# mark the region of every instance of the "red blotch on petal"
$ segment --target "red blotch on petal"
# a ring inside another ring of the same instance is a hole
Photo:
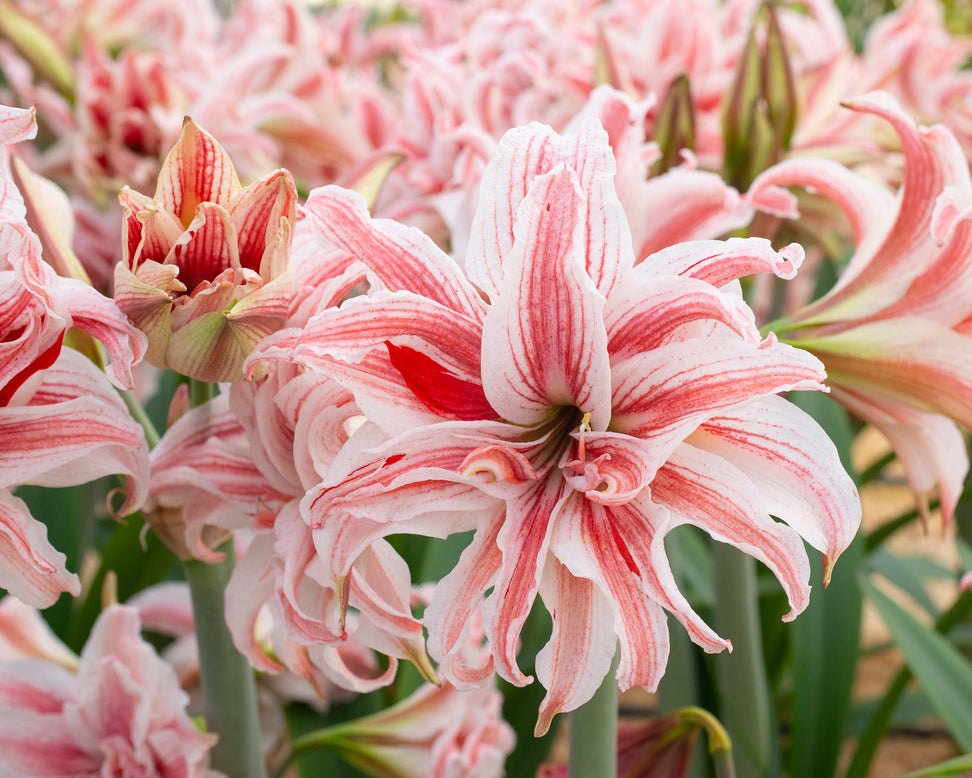
[[[57,359],[61,351],[64,337],[63,331],[55,342],[23,370],[12,377],[4,386],[0,387],[0,407],[7,406],[14,394],[30,377],[41,370],[51,367]]]
[[[407,386],[420,401],[434,413],[445,418],[469,421],[497,419],[497,414],[487,400],[482,386],[460,378],[426,355],[409,347],[385,342],[392,365],[400,372]]]

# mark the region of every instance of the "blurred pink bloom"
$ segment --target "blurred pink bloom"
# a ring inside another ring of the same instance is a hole
[[[972,430],[972,308],[969,288],[972,278],[972,183],[964,156],[953,135],[942,126],[920,129],[889,94],[877,92],[852,101],[850,108],[886,119],[900,138],[904,159],[904,181],[897,197],[882,187],[832,162],[811,158],[787,161],[767,171],[753,186],[801,186],[811,188],[836,202],[849,218],[857,248],[835,286],[824,297],[771,326],[784,339],[815,354],[825,363],[834,398],[885,433],[901,459],[923,514],[927,514],[927,494],[937,489],[946,521],[953,514],[968,468],[967,449],[955,423]]]
[[[895,10],[877,19],[869,30],[862,55],[863,67],[868,79],[857,89],[880,89],[890,92],[900,101],[903,109],[923,123],[942,122],[956,135],[968,159],[972,157],[972,76],[965,66],[972,51],[972,36],[952,34],[945,26],[944,5],[937,0],[908,0]]]
[[[112,605],[99,617],[80,657],[76,675],[57,664],[38,659],[0,663],[0,747],[3,753],[3,767],[24,778],[120,775],[143,778],[216,778],[207,768],[209,750],[216,738],[200,732],[185,712],[187,697],[180,689],[174,673],[141,638],[138,614],[132,607]]]
[[[171,368],[187,376],[210,382],[240,380],[242,361],[264,336],[276,330],[285,320],[290,284],[288,268],[297,193],[289,173],[281,169],[243,188],[227,155],[213,137],[187,118],[179,141],[166,158],[153,199],[125,187],[119,195],[124,208],[123,257],[115,271],[115,299],[122,311],[149,337],[147,360],[154,365]]]
[[[559,136],[537,123],[506,134],[485,174],[465,275],[422,234],[391,222],[371,219],[355,194],[330,187],[312,193],[306,208],[325,245],[339,247],[371,268],[372,292],[316,315],[304,329],[272,336],[251,359],[288,359],[330,375],[350,389],[365,416],[392,440],[361,430],[348,444],[325,481],[302,500],[319,554],[339,581],[376,538],[403,532],[439,536],[474,529],[477,533],[453,571],[441,581],[425,616],[431,655],[441,662],[458,650],[474,606],[489,587],[484,619],[498,673],[516,685],[530,682],[515,664],[518,633],[539,592],[554,619],[553,636],[537,659],[539,681],[548,689],[536,731],[545,732],[553,715],[587,701],[605,676],[620,638],[619,685],[654,687],[664,672],[668,643],[664,609],[676,614],[698,643],[712,652],[726,647],[678,592],[664,552],[663,537],[677,524],[692,523],[765,562],[790,596],[791,619],[807,605],[809,568],[801,536],[833,562],[854,535],[860,518],[857,495],[823,430],[775,393],[818,388],[825,373],[814,357],[760,337],[735,285],[740,276],[767,270],[790,274],[803,254],[793,245],[779,255],[761,240],[702,241],[665,248],[635,266],[629,227],[613,186],[615,164],[603,129],[589,121],[576,134]]]
[[[129,49],[123,50],[116,58],[91,39],[86,39],[78,72],[77,130],[71,136],[71,159],[73,183],[94,201],[104,203],[126,184],[145,192],[157,178],[165,155],[178,139],[183,119],[189,107],[189,95],[167,55]]]
[[[40,659],[60,665],[72,671],[76,671],[78,666],[78,658],[53,632],[41,615],[39,611],[12,596],[5,596],[0,602],[0,664],[23,659]]]
[[[516,741],[514,731],[502,718],[502,697],[493,684],[461,692],[447,682],[438,687],[426,684],[403,701],[376,714],[335,727],[326,745],[347,761],[380,778],[493,778],[503,775],[503,766]]]
[[[212,50],[213,68],[193,101],[192,116],[219,138],[245,180],[253,180],[281,166],[289,170],[305,189],[334,182],[382,144],[399,117],[376,65],[359,68],[341,60],[329,12],[312,13],[301,2],[250,0],[234,5],[234,12],[224,25],[222,44]],[[365,19],[358,18],[363,30]]]
[[[170,582],[156,585],[140,592],[126,603],[138,611],[144,630],[175,638],[162,652],[161,657],[173,667],[184,690],[190,694],[189,711],[202,710],[200,667],[189,588],[184,582]],[[277,674],[257,674],[257,691],[264,753],[270,754],[279,749],[287,740],[288,732],[283,710],[285,703],[300,701],[322,711],[330,703],[350,698],[353,694],[321,677],[313,684],[305,678],[289,672]],[[377,663],[373,654],[359,643],[350,640],[337,648],[347,664],[373,668],[372,673],[378,675]],[[256,640],[267,654],[272,655],[274,651],[273,623],[268,612],[258,620]]]

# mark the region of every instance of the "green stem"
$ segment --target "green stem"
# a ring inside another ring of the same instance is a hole
[[[117,390],[133,419],[143,428],[147,443],[150,450],[154,448],[159,442],[160,436],[144,407],[137,399],[132,391]]]
[[[193,408],[203,404],[213,398],[215,393],[213,384],[190,378],[188,382],[190,395],[190,403]]]
[[[713,555],[717,593],[716,624],[718,632],[732,641],[733,653],[725,652],[718,657],[720,700],[719,719],[725,723],[732,739],[737,774],[757,778],[769,775],[773,749],[770,698],[763,657],[755,563],[753,559],[732,547],[721,543],[714,543]]]
[[[247,660],[237,652],[226,624],[224,613],[224,591],[233,569],[235,558],[233,543],[230,539],[218,550],[225,553],[225,560],[214,565],[195,560],[183,560],[183,567],[191,592],[200,663],[201,680],[204,699],[207,730],[220,736],[212,752],[212,767],[233,778],[265,778],[266,770],[262,752],[254,673]]]
[[[591,699],[570,714],[568,774],[570,778],[589,778],[593,776],[615,776],[617,772],[617,748],[618,692],[615,674],[619,658],[616,654],[610,670]]]
[[[695,657],[695,648],[683,627],[673,617],[669,617],[670,648],[668,664],[658,689],[660,711],[666,713],[689,706],[699,705],[701,699]],[[685,778],[701,778],[707,773],[700,749],[696,746]]]
[[[872,761],[890,723],[891,717],[898,702],[913,675],[906,664],[899,671],[889,686],[860,738],[850,766],[847,771],[846,778],[863,778],[868,774]],[[972,592],[964,592],[935,623],[935,630],[941,634],[946,634],[966,618],[972,610]]]

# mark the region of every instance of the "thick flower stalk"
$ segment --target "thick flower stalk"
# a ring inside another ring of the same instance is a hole
[[[241,363],[261,339],[281,326],[286,315],[290,284],[287,271],[297,195],[290,173],[281,169],[243,188],[227,154],[211,136],[187,118],[179,141],[166,158],[153,199],[125,187],[119,195],[124,210],[123,257],[115,271],[115,300],[122,311],[149,337],[148,362],[205,382],[242,380]]]
[[[45,658],[16,660],[0,664],[0,744],[3,754],[3,768],[23,777],[124,775],[148,778],[216,778],[207,768],[209,751],[215,738],[200,732],[184,710],[189,697],[180,689],[173,669],[159,658],[152,647],[141,639],[138,614],[132,607],[113,605],[101,614],[83,650],[75,672]]]
[[[799,186],[811,188],[834,201],[847,214],[857,248],[835,286],[822,298],[770,326],[783,339],[815,354],[825,364],[834,398],[883,432],[895,448],[925,517],[929,493],[937,491],[946,521],[954,512],[969,465],[965,444],[956,424],[972,430],[972,311],[968,287],[972,274],[972,183],[962,149],[945,127],[918,128],[890,94],[874,92],[852,101],[848,107],[887,120],[900,138],[904,159],[904,180],[896,199],[888,190],[832,162],[810,158],[787,161],[763,174],[753,186]]]
[[[402,532],[438,536],[475,529],[475,536],[452,572],[442,579],[425,614],[431,656],[446,663],[460,648],[474,609],[486,591],[485,627],[492,653],[484,664],[454,663],[450,673],[471,684],[495,671],[515,685],[530,683],[515,662],[519,632],[538,594],[553,617],[553,634],[537,659],[538,679],[547,689],[536,731],[546,731],[555,712],[572,710],[591,697],[608,671],[620,639],[619,685],[656,687],[669,652],[665,610],[672,612],[701,646],[715,652],[729,645],[700,620],[676,587],[663,544],[666,533],[680,524],[693,524],[764,562],[778,576],[789,598],[791,619],[807,605],[809,566],[801,537],[825,554],[828,569],[858,529],[858,496],[826,435],[812,420],[775,394],[794,389],[819,389],[825,372],[814,357],[759,335],[734,280],[758,271],[792,272],[802,254],[794,245],[777,254],[764,240],[704,241],[673,246],[636,262],[627,222],[613,185],[616,162],[598,122],[586,122],[576,134],[560,136],[537,123],[507,132],[486,173],[464,273],[421,233],[390,222],[370,219],[359,197],[331,186],[312,193],[306,208],[325,245],[338,247],[371,267],[372,291],[314,317],[305,328],[271,337],[251,359],[287,359],[330,375],[350,389],[369,423],[352,438],[324,481],[301,502],[318,552],[339,582],[375,539]]]

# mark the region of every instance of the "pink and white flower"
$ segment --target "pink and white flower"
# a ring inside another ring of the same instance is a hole
[[[945,520],[952,516],[969,466],[965,444],[955,424],[972,430],[972,308],[968,290],[972,277],[972,182],[961,148],[945,126],[918,127],[888,93],[874,92],[852,101],[849,108],[885,119],[899,136],[904,156],[904,181],[896,197],[883,187],[832,162],[816,159],[793,159],[769,170],[754,183],[754,190],[764,186],[803,186],[833,200],[847,214],[857,248],[833,289],[817,301],[770,326],[786,340],[817,355],[825,364],[834,398],[882,431],[890,440],[904,466],[924,516],[929,492],[938,491]]]
[[[296,203],[296,189],[289,173],[281,169],[243,188],[228,156],[213,137],[187,118],[181,137],[164,162],[154,199],[125,187],[119,196],[124,208],[123,257],[115,271],[115,301],[132,322],[149,337],[147,361],[159,367],[168,367],[193,378],[208,382],[242,380],[241,363],[263,337],[275,331],[285,320],[290,283],[287,271]]]
[[[77,485],[115,472],[127,476],[127,494],[115,513],[123,515],[136,509],[144,498],[148,480],[147,446],[140,426],[132,420],[109,379],[120,387],[131,388],[133,366],[146,350],[144,337],[131,327],[112,301],[78,280],[61,278],[40,257],[39,241],[25,224],[23,200],[4,173],[0,170],[0,585],[25,602],[42,608],[51,605],[61,592],[79,593],[79,579],[64,568],[65,558],[47,540],[46,527],[31,516],[25,503],[13,495],[13,488],[25,484],[56,486]],[[85,331],[102,342],[111,356],[106,375],[80,352],[64,347],[65,335],[70,327]],[[0,145],[33,134],[33,113],[3,108],[0,112]]]
[[[818,389],[825,373],[815,357],[760,336],[734,282],[755,271],[791,273],[802,254],[794,245],[777,254],[764,240],[705,241],[671,246],[635,264],[627,220],[613,187],[615,163],[603,129],[589,121],[575,134],[561,136],[538,124],[507,132],[486,173],[464,273],[424,235],[388,221],[370,220],[361,199],[331,186],[311,193],[306,209],[325,245],[339,248],[369,266],[372,291],[314,317],[304,329],[272,336],[250,360],[287,359],[330,375],[350,390],[369,423],[354,436],[327,476],[302,502],[319,556],[340,582],[375,539],[402,532],[439,536],[473,529],[476,533],[454,570],[440,582],[425,616],[431,656],[441,662],[459,651],[475,606],[486,591],[485,622],[497,673],[516,685],[530,682],[516,664],[517,637],[538,593],[554,618],[553,636],[536,661],[539,679],[547,689],[536,730],[543,733],[555,713],[575,708],[593,695],[621,642],[619,685],[654,688],[664,671],[668,648],[665,609],[673,613],[702,647],[715,652],[729,645],[700,620],[677,589],[664,550],[664,536],[678,524],[694,524],[765,562],[787,590],[792,618],[807,605],[809,567],[801,537],[833,561],[855,535],[860,509],[855,489],[839,465],[833,445],[811,419],[775,395],[791,389]],[[493,667],[467,668],[469,677],[487,678]]]
[[[327,741],[328,747],[349,762],[380,778],[492,778],[503,774],[504,764],[516,741],[514,731],[502,718],[502,697],[493,684],[462,692],[447,682],[437,687],[428,683],[399,703],[376,714],[335,727]]]
[[[80,657],[76,672],[44,659],[27,659],[0,663],[0,747],[4,756],[0,774],[27,778],[120,775],[142,778],[215,778],[216,774],[208,770],[208,753],[216,738],[200,732],[184,710],[188,698],[179,686],[174,672],[141,637],[138,614],[133,608],[113,604],[99,618]]]

